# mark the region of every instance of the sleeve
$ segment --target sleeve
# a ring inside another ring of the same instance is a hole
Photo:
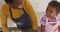
[[[32,29],[34,30],[38,30],[38,24],[37,17],[31,4],[28,0],[26,0],[27,4],[26,2],[28,14],[30,15],[32,22]]]
[[[2,14],[1,12],[2,19],[1,20],[3,21],[1,21],[3,32],[9,32],[9,30],[7,26],[7,19],[6,15],[5,11],[6,13],[6,8],[4,4],[2,7]]]
[[[41,19],[40,21],[41,25],[45,25],[45,22]]]
[[[45,25],[46,21],[46,18],[42,18],[40,21],[41,25]]]

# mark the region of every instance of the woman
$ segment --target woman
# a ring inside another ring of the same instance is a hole
[[[11,8],[12,12],[11,10],[12,14],[12,15],[14,19],[21,17],[24,13],[21,8],[24,8],[27,14],[31,17],[32,23],[32,29],[31,30],[33,30],[35,32],[37,32],[38,28],[37,19],[33,8],[32,7],[32,6],[29,1],[30,0],[5,0],[6,4],[5,3],[2,7],[2,24],[3,32],[9,32],[9,30],[7,24],[7,18],[10,17],[8,18],[12,19],[10,11]],[[26,31],[26,29],[22,29],[22,31],[23,32],[23,31],[26,32],[27,32],[27,31],[28,30],[29,30],[31,29],[27,29]],[[29,32],[30,32],[32,31],[28,31]],[[9,9],[9,7],[10,7],[10,8]]]

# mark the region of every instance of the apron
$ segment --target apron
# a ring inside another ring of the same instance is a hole
[[[56,16],[57,23],[53,26],[48,23],[48,18],[46,18],[45,30],[45,32],[58,32],[58,22],[59,22]]]

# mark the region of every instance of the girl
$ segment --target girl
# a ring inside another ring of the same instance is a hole
[[[58,25],[59,21],[58,17],[55,17],[58,15],[60,7],[60,3],[56,1],[51,1],[48,5],[47,9],[46,10],[46,15],[42,17],[41,22],[40,20],[41,24],[41,32],[58,32]]]

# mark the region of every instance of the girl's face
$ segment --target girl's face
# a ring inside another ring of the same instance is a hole
[[[48,6],[46,11],[46,15],[50,18],[54,18],[57,14],[57,8],[52,6]]]

